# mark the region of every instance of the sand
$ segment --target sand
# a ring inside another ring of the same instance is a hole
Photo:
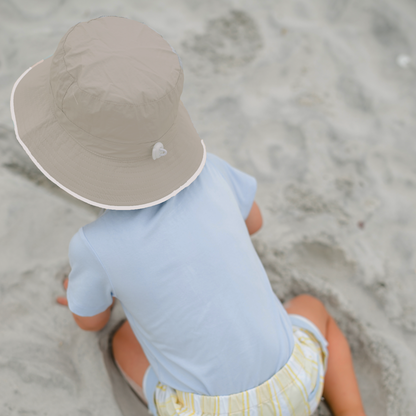
[[[98,347],[98,334],[80,331],[67,309],[56,304],[55,297],[63,293],[61,283],[68,266],[67,253],[69,240],[78,228],[95,219],[99,210],[74,199],[44,178],[16,142],[8,103],[13,83],[28,67],[53,53],[63,34],[74,24],[102,15],[119,15],[142,21],[163,35],[181,56],[186,76],[182,99],[207,149],[258,179],[257,201],[264,215],[264,227],[253,239],[277,295],[283,301],[306,291],[319,297],[333,314],[349,339],[365,407],[369,416],[413,415],[416,403],[416,151],[416,3],[410,0],[387,0],[250,1],[103,1],[1,0],[0,5],[0,273],[0,415],[120,415]],[[111,327],[123,316],[119,304],[107,328]]]

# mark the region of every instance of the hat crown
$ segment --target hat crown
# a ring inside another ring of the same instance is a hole
[[[124,18],[115,17],[103,17],[80,23],[71,28],[61,40],[53,56],[50,71],[50,82],[54,113],[62,127],[82,145],[95,153],[109,157],[126,158],[133,156],[137,151],[141,153],[140,145],[156,143],[169,129],[175,120],[179,102],[183,87],[183,71],[178,57],[169,44],[163,37],[143,23]]]

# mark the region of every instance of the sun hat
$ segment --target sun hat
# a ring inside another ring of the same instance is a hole
[[[103,16],[72,26],[60,41],[54,54],[27,69],[15,83],[11,95],[11,112],[17,139],[36,166],[53,182],[73,196],[89,204],[108,209],[127,210],[149,207],[168,200],[193,182],[202,170],[206,160],[206,150],[180,98],[183,89],[184,77],[181,60],[175,51],[161,35],[143,23],[117,16]]]

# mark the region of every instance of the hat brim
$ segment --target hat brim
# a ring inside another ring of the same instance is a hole
[[[129,210],[149,207],[163,202],[174,196],[193,182],[203,169],[206,159],[206,151],[205,146],[195,129],[187,111],[180,100],[176,118],[172,126],[163,137],[164,148],[168,151],[166,155],[154,161],[151,156],[152,146],[149,145],[149,157],[141,160],[131,160],[122,161],[98,155],[89,151],[80,145],[56,120],[50,106],[49,70],[52,57],[39,62],[24,72],[14,85],[11,96],[11,112],[17,139],[36,166],[54,183],[73,196],[89,204],[103,208],[117,210]]]

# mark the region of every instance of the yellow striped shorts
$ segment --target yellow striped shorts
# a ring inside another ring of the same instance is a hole
[[[303,318],[292,315],[293,331],[295,342],[294,350],[288,362],[271,378],[259,386],[241,393],[224,396],[210,396],[178,391],[160,383],[156,387],[154,399],[157,410],[159,416],[218,416],[222,415],[245,416],[309,416],[315,411],[321,399],[328,355],[326,341],[315,326],[305,319],[308,325],[300,321],[301,327],[296,325],[296,319],[301,320]]]

